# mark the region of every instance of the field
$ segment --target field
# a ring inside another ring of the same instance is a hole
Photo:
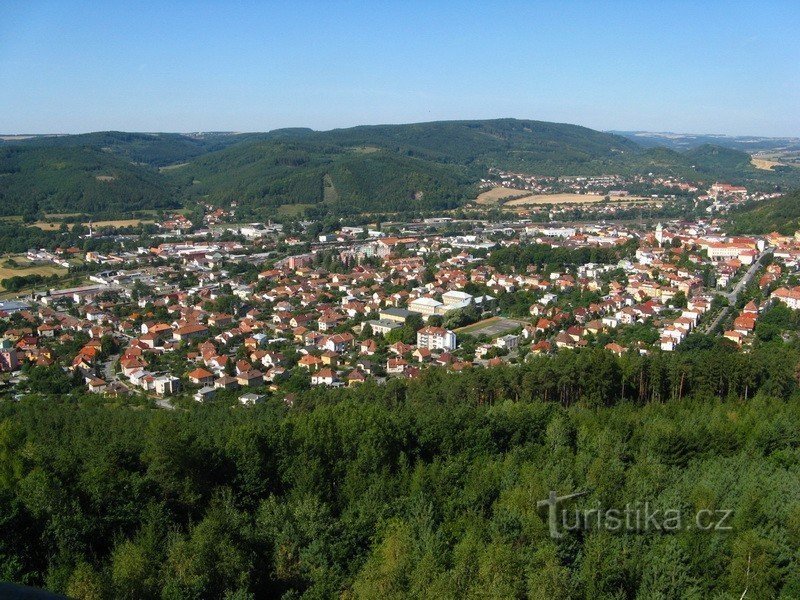
[[[92,223],[92,226],[96,228],[105,227],[112,227],[116,228],[121,227],[134,226],[145,223],[152,223],[156,222],[152,220],[134,219],[122,219],[120,220],[97,221]],[[45,231],[52,231],[60,229],[62,223],[38,221],[33,225]],[[66,225],[68,229],[72,229],[75,225],[70,223]],[[83,225],[88,225],[88,223],[83,223]]]
[[[762,158],[752,157],[750,163],[758,169],[771,171],[774,167],[779,166],[785,166],[785,163],[777,162],[779,161],[770,160]]]
[[[67,273],[67,269],[51,264],[34,264],[21,256],[10,256],[0,257],[0,280],[17,276],[24,276],[36,274],[41,275],[46,277],[54,274],[61,275]],[[17,267],[10,267],[6,265],[6,261],[10,259],[14,260],[19,266]]]
[[[495,187],[478,195],[477,200],[477,204],[484,205],[492,205],[500,203],[502,200],[512,198],[529,195],[529,191],[503,187]]]
[[[509,331],[519,328],[522,323],[501,317],[492,317],[455,330],[455,333],[461,335],[485,335],[491,338],[497,337]]]
[[[597,203],[603,201],[604,195],[581,194],[571,193],[561,193],[557,194],[552,194],[530,195],[511,200],[505,203],[504,206],[511,207],[537,205],[576,204]],[[610,202],[624,202],[649,201],[653,199],[639,196],[610,196]]]
[[[281,216],[287,216],[291,217],[300,216],[306,208],[314,206],[314,204],[305,204],[299,203],[297,204],[288,204],[282,205],[277,208],[277,214]]]

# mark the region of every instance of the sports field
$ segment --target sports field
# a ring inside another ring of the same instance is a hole
[[[462,328],[456,329],[455,333],[459,335],[485,335],[491,338],[497,337],[509,331],[519,328],[523,323],[502,317],[491,317]]]

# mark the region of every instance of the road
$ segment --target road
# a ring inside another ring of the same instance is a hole
[[[730,292],[716,292],[723,296],[728,300],[729,306],[723,308],[715,319],[705,330],[706,333],[713,331],[727,316],[730,311],[735,305],[738,299],[740,293],[751,281],[761,266],[763,259],[774,251],[774,248],[770,247],[760,254],[758,258],[749,268],[743,277],[738,281]]]
[[[117,354],[109,357],[108,360],[103,363],[103,375],[106,382],[117,382],[130,392],[132,391],[125,380],[119,377],[114,371],[113,366],[121,355]],[[156,405],[160,408],[168,410],[175,410],[175,407],[170,400],[152,395],[146,394],[149,397],[154,400]]]

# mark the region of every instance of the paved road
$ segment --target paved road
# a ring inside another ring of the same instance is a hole
[[[774,251],[774,248],[770,247],[760,254],[758,258],[749,268],[743,277],[738,281],[730,292],[716,292],[720,295],[724,296],[729,302],[729,306],[723,308],[723,309],[712,323],[705,330],[706,333],[713,331],[727,316],[730,311],[735,305],[738,299],[740,293],[751,281],[761,266],[763,259]]]
[[[108,359],[104,362],[103,367],[103,377],[106,382],[110,382],[117,378],[113,368],[114,364],[119,358],[121,354],[116,354],[108,357]]]
[[[113,365],[118,360],[120,355],[118,354],[110,356],[108,360],[103,365],[103,374],[106,382],[110,382],[115,381],[130,391],[132,391],[125,380],[119,377],[114,371]],[[153,399],[158,407],[169,410],[175,410],[175,407],[169,399],[159,397],[148,394],[146,395]]]

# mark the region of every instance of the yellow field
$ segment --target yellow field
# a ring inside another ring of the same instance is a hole
[[[785,166],[785,164],[780,162],[776,161],[753,157],[751,157],[751,163],[758,169],[771,171],[776,166]]]
[[[502,199],[514,198],[529,195],[529,191],[503,187],[502,186],[493,188],[478,195],[477,200],[477,204],[486,205],[498,204]]]
[[[156,222],[152,220],[132,219],[123,219],[121,220],[97,221],[92,223],[94,228],[109,227],[119,228],[120,227],[133,226],[141,224],[153,223]],[[38,221],[33,225],[45,231],[52,231],[60,229],[62,223],[57,223]],[[66,227],[71,230],[74,226],[74,224],[70,223]],[[88,226],[88,223],[83,223],[83,225]]]
[[[563,204],[596,203],[600,202],[604,199],[605,195],[599,195],[568,193],[554,194],[532,195],[517,198],[506,202],[503,206],[512,207],[538,205],[550,205]],[[610,202],[625,202],[648,201],[653,199],[637,196],[610,196]]]

